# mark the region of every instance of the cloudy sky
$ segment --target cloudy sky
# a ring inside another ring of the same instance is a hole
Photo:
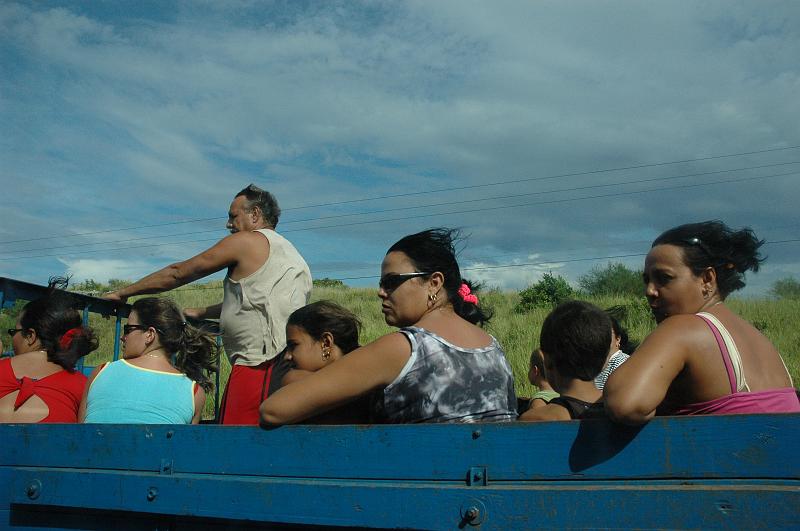
[[[132,279],[199,252],[223,236],[226,211],[235,193],[251,181],[275,193],[284,211],[278,227],[305,255],[315,277],[342,278],[350,285],[374,285],[385,249],[404,235],[433,226],[461,227],[468,236],[460,260],[466,276],[508,289],[519,289],[552,270],[576,283],[581,273],[615,260],[638,269],[653,237],[680,223],[718,218],[735,227],[750,226],[765,240],[768,260],[743,293],[758,296],[779,278],[800,273],[800,2],[512,2],[422,1],[418,2],[98,1],[89,2],[0,2],[0,178],[3,220],[0,224],[0,275],[43,284],[49,275],[70,272],[76,280]]]

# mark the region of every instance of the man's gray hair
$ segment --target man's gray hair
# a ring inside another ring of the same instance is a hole
[[[235,197],[243,196],[248,200],[247,211],[249,212],[256,208],[258,208],[262,214],[263,219],[274,229],[277,225],[281,211],[277,201],[271,193],[253,184],[252,183],[238,193]]]

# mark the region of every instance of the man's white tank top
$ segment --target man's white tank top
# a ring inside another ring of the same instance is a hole
[[[231,364],[255,366],[273,358],[284,349],[286,341],[285,329],[288,318],[292,312],[308,303],[312,287],[311,273],[304,259],[289,241],[271,229],[260,229],[256,231],[264,235],[269,242],[270,248],[268,259],[257,271],[239,280],[233,280],[227,274],[223,282],[224,292],[220,323],[224,348]]]

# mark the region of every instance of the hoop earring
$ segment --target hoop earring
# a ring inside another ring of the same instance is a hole
[[[331,355],[331,348],[329,347],[323,347],[322,352],[322,359],[326,361],[330,359]]]

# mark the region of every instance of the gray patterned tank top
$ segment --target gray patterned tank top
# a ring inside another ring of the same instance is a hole
[[[434,333],[418,327],[406,327],[399,331],[407,337],[411,345],[411,356],[395,380],[384,389],[373,404],[374,421],[390,423],[442,422],[512,421],[517,417],[513,375],[502,348],[493,336],[490,346],[474,349],[468,349],[455,346]]]

